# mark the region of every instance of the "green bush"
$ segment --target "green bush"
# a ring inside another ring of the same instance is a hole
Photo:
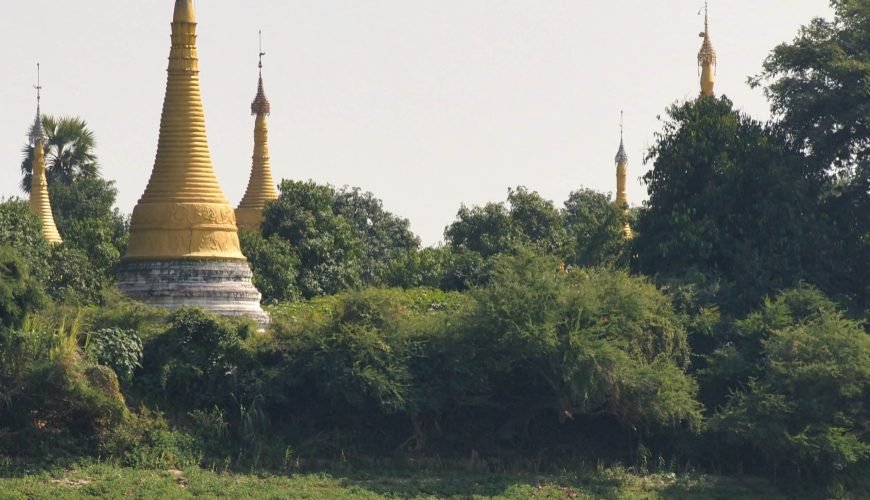
[[[93,332],[88,335],[87,343],[89,352],[99,364],[112,368],[121,380],[129,381],[132,377],[135,370],[140,367],[143,350],[142,341],[135,331],[116,328],[104,328]]]
[[[784,293],[775,300],[767,302],[763,310],[738,323],[738,328],[749,340],[734,353],[716,358],[719,367],[738,358],[739,366],[746,367],[727,403],[711,420],[712,429],[723,436],[726,442],[741,451],[740,460],[755,468],[785,475],[829,476],[854,464],[868,465],[870,446],[866,426],[870,419],[867,396],[870,389],[870,339],[860,323],[845,318],[829,301],[812,289],[799,289]]]
[[[128,412],[115,373],[109,368],[93,365],[80,356],[74,341],[69,341],[75,334],[74,330],[49,334],[38,332],[17,332],[0,330],[0,352],[3,361],[0,373],[0,454],[17,457],[35,458],[44,461],[63,456],[95,455],[106,451],[112,433],[124,424]]]
[[[21,327],[27,315],[32,312],[37,310],[45,304],[46,298],[42,288],[36,279],[32,277],[26,264],[17,252],[8,246],[0,246],[0,328],[16,328]]]
[[[562,422],[585,415],[608,414],[626,426],[698,427],[702,418],[699,405],[695,400],[696,383],[683,372],[689,358],[686,337],[667,299],[645,280],[631,277],[623,272],[600,270],[561,272],[558,260],[526,254],[498,259],[491,285],[475,293],[476,305],[460,322],[457,337],[451,340],[458,364],[451,370],[464,376],[476,397],[497,402],[511,414],[525,414],[527,420],[547,413]]]
[[[278,326],[282,342],[280,349],[285,353],[290,383],[298,387],[313,388],[334,412],[339,412],[390,415],[413,408],[416,403],[410,400],[413,387],[429,381],[414,380],[409,365],[411,358],[420,355],[425,348],[426,332],[421,329],[420,316],[440,307],[451,308],[452,297],[442,292],[416,290],[410,293],[393,290],[370,289],[343,295],[328,304],[320,321],[303,320],[295,325]]]
[[[234,324],[198,309],[181,309],[170,315],[170,326],[168,331],[151,339],[144,349],[142,372],[136,383],[155,401],[177,409],[209,408],[216,404],[226,405],[240,375],[239,364],[244,357],[241,340],[250,336],[254,329],[253,324]]]
[[[265,238],[258,232],[242,230],[239,234],[243,252],[250,264],[253,272],[253,283],[262,294],[264,303],[270,304],[297,299],[301,296],[296,283],[298,272],[299,258],[295,249],[289,242],[276,236]]]
[[[48,270],[46,264],[49,260],[50,246],[42,234],[40,220],[30,211],[28,202],[15,198],[0,201],[0,242],[13,248],[20,252],[22,258],[31,272],[39,281],[44,283],[48,276]]]
[[[54,300],[60,303],[77,305],[100,304],[103,290],[111,283],[111,279],[104,270],[99,268],[92,262],[84,251],[64,243],[52,247],[50,256],[48,272],[47,290]]]

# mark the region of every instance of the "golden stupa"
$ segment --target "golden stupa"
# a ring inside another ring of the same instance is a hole
[[[622,124],[620,126],[620,145],[615,160],[617,168],[617,186],[615,203],[627,216],[629,209],[627,197],[627,171],[628,157],[624,147]],[[628,221],[623,226],[623,231],[626,238],[632,238],[632,231]]]
[[[39,218],[43,235],[50,244],[62,244],[62,239],[57,229],[52,212],[46,174],[45,150],[46,137],[43,126],[40,106],[41,96],[41,85],[37,83],[37,111],[36,116],[29,139],[34,152],[32,163],[32,171],[31,190],[29,202],[30,210]]]
[[[259,306],[261,296],[251,282],[251,271],[241,251],[234,212],[217,181],[209,152],[200,86],[196,36],[197,24],[192,0],[176,0],[171,28],[171,48],[168,66],[168,75],[155,162],[147,188],[133,211],[127,252],[118,271],[118,287],[130,297],[164,307],[198,306],[216,313],[229,316],[251,316],[263,325],[269,319]]]
[[[132,214],[129,242],[125,260],[208,259],[244,259],[240,249],[234,212],[218,183],[212,163],[206,135],[206,128],[200,89],[195,16],[192,0],[176,0],[173,20],[166,92],[161,121],[157,153],[150,181]]]
[[[267,118],[271,110],[270,104],[265,94],[262,73],[262,58],[264,54],[261,49],[259,67],[260,71],[257,94],[251,105],[251,113],[255,116],[254,143],[254,149],[250,179],[244,196],[235,212],[238,227],[258,231],[262,221],[263,213],[266,203],[278,199],[278,194],[271,171],[268,141],[268,127]]]
[[[717,61],[717,55],[710,38],[708,18],[708,5],[705,1],[705,11],[704,30],[700,35],[703,39],[702,46],[698,54],[698,62],[701,72],[700,82],[701,88],[701,94],[707,96],[714,96],[715,77]]]

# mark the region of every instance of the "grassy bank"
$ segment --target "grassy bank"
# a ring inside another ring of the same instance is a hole
[[[478,474],[463,472],[427,472],[393,471],[342,473],[305,473],[285,475],[221,473],[194,468],[182,470],[146,470],[117,468],[107,465],[92,465],[79,468],[37,472],[22,470],[0,474],[0,499],[51,498],[182,498],[197,497],[346,499],[409,498],[501,498],[505,499],[552,498],[584,499],[589,498],[637,499],[644,498],[726,499],[743,498],[785,498],[784,494],[770,483],[759,479],[742,479],[692,475],[657,474],[640,476],[617,470],[588,473],[537,476],[528,474]]]

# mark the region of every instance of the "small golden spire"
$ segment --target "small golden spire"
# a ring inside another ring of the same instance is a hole
[[[615,203],[627,216],[629,208],[627,197],[627,169],[628,157],[624,147],[624,112],[620,111],[620,142],[619,149],[615,158],[615,162],[617,167],[617,183],[616,198]],[[632,238],[632,230],[627,222],[623,226],[623,231],[626,238]]]
[[[251,173],[247,190],[236,211],[236,219],[239,227],[258,231],[262,220],[262,212],[268,202],[278,199],[279,195],[275,185],[271,171],[268,141],[268,129],[267,118],[271,110],[270,104],[265,94],[262,73],[263,64],[262,60],[265,53],[262,49],[262,32],[260,32],[259,73],[258,90],[255,98],[251,105],[251,113],[256,116],[254,135],[254,149]]]
[[[717,62],[717,55],[712,43],[710,36],[708,17],[708,13],[709,9],[707,0],[705,1],[704,12],[704,31],[698,35],[703,38],[702,46],[698,54],[698,64],[701,70],[701,77],[700,82],[702,95],[709,96],[714,96],[715,77]]]
[[[30,134],[30,143],[33,148],[34,154],[32,162],[32,175],[30,199],[30,210],[40,219],[42,232],[47,241],[52,244],[62,244],[62,239],[56,227],[51,208],[48,188],[44,152],[46,137],[42,124],[41,107],[41,91],[40,66],[38,62],[37,66],[38,78],[37,86],[33,87],[37,90],[37,109],[35,121]]]
[[[615,160],[617,167],[617,183],[616,202],[619,207],[627,206],[627,195],[626,191],[627,169],[628,157],[624,147],[624,142],[623,138],[624,132],[624,114],[621,110],[620,129],[620,142],[618,151]]]

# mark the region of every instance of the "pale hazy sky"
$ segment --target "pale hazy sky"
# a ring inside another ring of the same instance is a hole
[[[360,187],[380,197],[388,210],[407,218],[426,244],[437,243],[462,202],[470,205],[504,200],[509,186],[524,185],[561,205],[571,191],[583,186],[609,192],[614,190],[619,109],[625,109],[626,145],[630,158],[629,200],[640,205],[646,193],[638,178],[647,170],[641,160],[660,125],[657,118],[671,102],[695,97],[699,88],[695,61],[702,29],[701,0],[201,0],[197,2],[202,88],[210,146],[217,175],[230,202],[236,206],[247,184],[253,139],[250,103],[256,92],[257,30],[264,30],[266,92],[272,104],[270,143],[274,176]],[[164,90],[173,0],[30,0],[26,2],[4,1],[0,32],[0,197],[18,195],[20,151],[35,110],[35,64],[42,62],[44,113],[83,116],[96,134],[102,175],[117,182],[120,209],[129,213],[146,186],[154,160]],[[827,0],[713,0],[711,7],[711,34],[719,55],[717,90],[760,119],[768,118],[768,108],[760,90],[750,90],[745,83],[776,44],[793,39],[800,25],[817,16],[831,16]]]

